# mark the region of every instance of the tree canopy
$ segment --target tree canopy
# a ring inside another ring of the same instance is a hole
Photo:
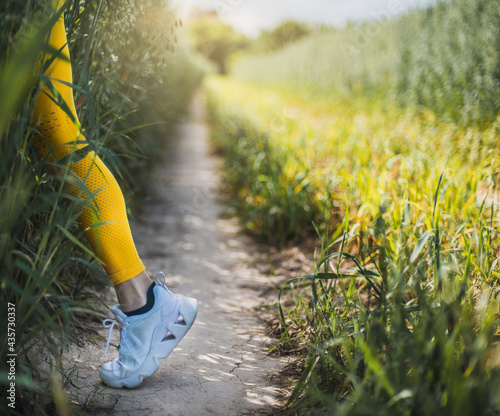
[[[201,14],[189,24],[190,33],[193,44],[196,50],[203,55],[216,64],[219,73],[224,74],[227,72],[227,61],[230,55],[239,49],[243,49],[247,46],[249,41],[245,35],[238,33],[230,26],[224,23],[220,20],[215,12],[210,12]]]

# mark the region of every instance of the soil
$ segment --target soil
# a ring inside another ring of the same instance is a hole
[[[113,335],[110,350],[105,358],[103,353],[107,329],[98,328],[98,337],[89,335],[82,347],[73,346],[66,358],[66,366],[70,368],[68,394],[92,415],[124,415],[137,416],[160,415],[261,415],[280,414],[289,391],[278,374],[283,374],[293,367],[295,358],[272,356],[266,352],[275,340],[266,335],[265,317],[275,313],[259,306],[263,303],[276,303],[277,287],[285,279],[312,270],[312,258],[303,254],[311,250],[295,247],[281,252],[263,252],[252,239],[242,233],[235,218],[223,218],[226,207],[220,196],[221,182],[219,171],[220,160],[210,151],[207,128],[203,116],[203,101],[196,99],[188,120],[179,124],[174,135],[166,141],[162,166],[157,167],[152,181],[157,196],[146,202],[140,218],[132,226],[137,248],[152,278],[159,271],[165,271],[168,287],[174,292],[199,299],[198,317],[191,330],[168,358],[160,362],[160,368],[154,376],[146,379],[140,387],[134,390],[109,388],[101,383],[98,373],[99,365],[117,356],[118,330]],[[113,291],[105,295],[113,302]]]

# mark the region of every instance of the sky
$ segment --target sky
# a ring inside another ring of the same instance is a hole
[[[341,26],[350,21],[360,21],[394,16],[414,7],[421,7],[435,2],[435,0],[172,0],[172,3],[178,7],[180,16],[185,18],[191,8],[196,7],[207,9],[216,10],[223,21],[231,25],[239,32],[244,33],[248,36],[255,37],[264,29],[271,29],[287,19],[291,19],[314,24],[324,23],[333,26]]]

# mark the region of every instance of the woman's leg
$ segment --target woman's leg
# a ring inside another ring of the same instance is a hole
[[[138,294],[132,295],[135,291],[144,292],[144,282],[151,284],[145,272],[145,268],[135,248],[127,217],[123,195],[115,179],[107,167],[93,151],[89,151],[81,160],[71,163],[70,168],[73,178],[69,188],[70,193],[86,201],[78,220],[80,226],[96,254],[103,262],[103,266],[116,288],[125,309],[140,307],[141,300]],[[62,15],[50,33],[50,45],[61,52],[46,70],[45,74],[49,76],[59,95],[56,99],[46,86],[36,99],[34,116],[35,124],[41,135],[34,139],[34,144],[40,156],[52,162],[60,160],[78,149],[83,149],[89,145],[81,133],[74,102],[72,88],[62,82],[72,83],[72,75],[63,17]],[[61,109],[62,100],[69,109],[72,117]],[[139,276],[139,286],[130,280]]]
[[[72,180],[68,185],[68,192],[86,201],[79,218],[79,224],[93,249],[102,261],[106,271],[114,284],[121,306],[112,307],[116,322],[122,325],[119,358],[101,365],[100,374],[102,381],[112,387],[137,387],[145,377],[151,376],[158,368],[158,359],[167,357],[188,331],[196,318],[197,310],[196,300],[176,295],[169,291],[165,284],[165,276],[160,273],[157,277],[158,284],[153,285],[135,248],[126,214],[124,199],[115,178],[94,152],[90,151],[82,158],[68,164],[73,176]],[[52,94],[46,87],[35,102],[34,122],[41,135],[33,140],[39,154],[49,161],[56,162],[67,156],[75,156],[75,150],[84,150],[88,145],[80,131],[71,88],[62,82],[72,83],[72,76],[63,17],[62,15],[52,30],[49,41],[50,45],[61,52],[46,70],[59,94]],[[70,109],[71,117],[60,108],[63,103]],[[129,331],[133,336],[127,337]]]

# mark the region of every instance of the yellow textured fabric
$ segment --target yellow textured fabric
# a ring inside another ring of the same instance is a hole
[[[85,235],[96,254],[103,262],[104,268],[114,284],[122,283],[142,273],[145,268],[137,253],[128,222],[123,194],[111,172],[94,152],[90,151],[82,158],[78,157],[69,167],[75,179],[68,186],[71,194],[87,201],[78,220]],[[51,46],[62,51],[51,64],[45,73],[51,80],[73,115],[74,121],[53,100],[54,96],[46,86],[35,102],[34,123],[41,136],[34,138],[34,144],[40,157],[47,157],[48,161],[60,160],[76,150],[85,148],[88,144],[80,131],[80,126],[76,113],[72,89],[58,80],[72,83],[72,74],[63,16],[62,15],[52,30],[49,41]]]

